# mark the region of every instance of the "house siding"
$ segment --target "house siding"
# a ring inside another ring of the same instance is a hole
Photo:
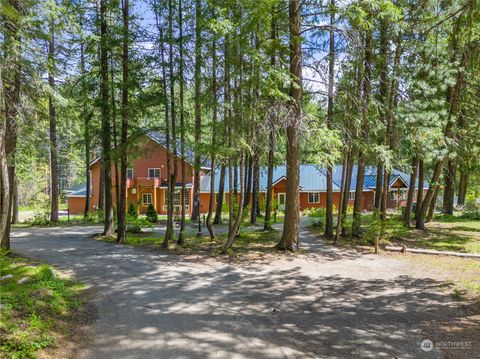
[[[132,202],[137,206],[139,213],[144,214],[149,206],[142,203],[142,193],[152,193],[152,202],[155,206],[157,213],[164,214],[166,188],[161,188],[163,184],[167,182],[167,151],[163,146],[149,138],[143,138],[132,152],[138,157],[132,161],[129,167],[133,169],[133,178],[127,181],[127,209]],[[98,208],[99,197],[101,162],[97,161],[91,165],[92,183],[92,195],[90,203],[90,211]],[[304,188],[300,188],[300,210],[303,211],[309,208],[326,208],[326,192],[317,191],[319,195],[319,203],[308,203],[308,191]],[[85,197],[66,197],[71,214],[83,214],[85,203]],[[372,210],[374,206],[374,190],[363,190],[362,210]],[[274,203],[278,201],[278,193],[286,193],[286,179],[282,178],[272,187]],[[200,192],[200,213],[208,213],[210,192]],[[185,181],[193,184],[193,166],[185,161]],[[388,208],[394,208],[398,206],[405,206],[407,200],[392,200],[388,197],[387,202]],[[116,207],[115,168],[112,163],[112,196],[114,207]],[[148,178],[148,168],[160,168],[160,177],[156,180]],[[180,183],[182,176],[182,160],[176,157],[178,171],[175,183]],[[392,190],[397,191],[401,188],[405,188],[405,183],[398,177],[391,186]],[[189,188],[189,204],[186,213],[190,216],[193,206],[193,188]],[[333,192],[333,203],[338,209],[341,193],[337,190]],[[266,192],[260,192],[260,202],[265,202]],[[225,203],[229,204],[229,196],[226,192]],[[353,206],[355,200],[348,200],[349,206]],[[306,181],[305,187],[312,186],[312,182]],[[216,210],[216,197],[213,205]],[[201,176],[206,174],[201,170]],[[240,193],[237,197],[240,201]]]

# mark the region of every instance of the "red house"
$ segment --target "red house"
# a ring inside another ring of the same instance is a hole
[[[167,192],[167,153],[164,136],[156,132],[151,131],[137,141],[129,156],[132,160],[127,172],[127,205],[134,203],[141,213],[145,213],[149,204],[153,204],[159,214],[167,214],[166,196]],[[326,207],[326,171],[318,165],[300,165],[300,204],[301,210],[314,207]],[[394,170],[390,179],[389,188],[388,207],[392,208],[405,205],[408,189],[410,176],[403,172]],[[285,209],[285,202],[286,166],[279,166],[274,169],[273,180],[273,192],[274,200],[280,211]],[[363,192],[363,210],[373,210],[376,181],[376,167],[366,167]],[[193,153],[188,150],[185,157],[185,211],[191,215],[193,192]],[[210,195],[210,184],[212,172],[208,166],[208,161],[203,161],[200,183],[200,210],[203,214],[208,211]],[[91,193],[90,210],[98,208],[100,188],[101,158],[98,158],[91,163]],[[71,214],[82,214],[84,210],[86,190],[82,188],[67,195],[68,206]],[[181,211],[181,199],[182,161],[178,156],[174,156],[178,166],[174,204],[175,211]],[[340,187],[342,166],[335,166],[333,174],[333,203],[338,206],[340,198]],[[263,167],[260,172],[260,200],[264,199],[266,195],[267,179],[267,170]],[[357,174],[357,169],[355,165],[352,172],[352,178],[349,199],[349,204],[353,206]],[[114,205],[116,206],[116,173],[112,165],[112,185]],[[214,171],[215,181],[215,192],[219,193],[219,169]],[[224,202],[228,203],[228,176],[226,176]],[[429,185],[424,184],[425,192]]]

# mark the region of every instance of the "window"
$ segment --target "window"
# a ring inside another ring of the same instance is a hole
[[[180,190],[176,190],[174,193],[174,204],[175,206],[179,206],[181,203],[181,192]],[[189,203],[189,190],[187,189],[185,189],[184,196],[184,203],[187,207]],[[165,205],[169,204],[168,203],[168,194],[166,190],[165,192]]]
[[[151,178],[159,178],[160,176],[160,169],[158,168],[149,168],[148,171],[148,177]]]
[[[408,193],[408,189],[400,189],[400,199],[403,200],[407,200]]]
[[[152,193],[143,193],[142,196],[142,201],[144,205],[148,205],[152,203]]]
[[[355,200],[355,191],[350,191],[349,194],[348,199],[351,200]]]
[[[127,179],[133,179],[133,169],[131,168],[127,168],[127,172],[126,173]]]
[[[319,193],[317,192],[313,193],[308,193],[308,202],[311,203],[319,203]]]

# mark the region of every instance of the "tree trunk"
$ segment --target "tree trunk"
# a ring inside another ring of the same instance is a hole
[[[419,159],[418,166],[418,185],[417,196],[416,205],[415,216],[415,220],[417,220],[418,216],[419,210],[422,205],[424,194],[424,180],[425,182],[424,175],[424,164],[423,159]]]
[[[225,184],[226,166],[222,164],[220,171],[219,185],[219,189],[217,194],[216,196],[217,200],[216,207],[216,211],[214,220],[213,224],[221,224],[222,220],[221,215],[222,217],[223,200],[225,188]],[[216,172],[212,172],[212,176],[214,176]]]
[[[233,192],[236,197],[238,193],[238,168],[237,163],[238,162],[234,161],[233,184]]]
[[[368,113],[370,101],[371,83],[372,46],[372,31],[367,28],[365,36],[365,49],[364,72],[363,87],[362,110],[363,145],[367,144],[369,134],[368,123],[369,122]],[[356,187],[355,198],[353,212],[352,235],[359,236],[361,224],[361,215],[363,204],[363,190],[365,170],[365,154],[363,149],[360,149],[359,154]]]
[[[347,166],[345,183],[345,187],[343,195],[342,218],[346,219],[349,200],[350,189],[354,163],[354,156],[353,152],[351,148],[349,148],[348,153],[348,159]],[[346,236],[347,228],[344,221],[342,224],[342,236]]]
[[[454,136],[454,125],[453,120],[454,116],[459,116],[459,120],[463,120],[461,113],[459,114],[460,103],[464,82],[464,73],[463,68],[465,68],[467,61],[467,56],[469,49],[469,45],[466,44],[461,50],[461,58],[456,77],[455,85],[447,87],[447,102],[449,105],[447,123],[444,132],[445,139],[452,139]],[[444,165],[445,157],[437,161],[434,168],[434,174],[430,182],[430,186],[424,199],[417,218],[416,228],[421,229],[425,229],[425,217],[433,199],[438,186],[438,181]],[[454,36],[453,41],[453,51],[452,60],[456,60],[458,50],[456,43],[456,39]]]
[[[0,121],[5,121],[5,135],[4,139],[5,153],[5,159],[7,162],[8,173],[2,175],[3,180],[8,180],[8,183],[5,182],[2,187],[9,191],[2,206],[8,205],[5,217],[1,216],[6,222],[5,227],[0,234],[0,247],[8,250],[10,247],[10,236],[11,218],[13,203],[13,190],[16,173],[17,122],[17,117],[20,100],[21,70],[20,54],[21,50],[20,44],[21,40],[20,35],[20,28],[21,24],[20,19],[23,9],[21,2],[17,0],[10,0],[9,5],[16,10],[19,16],[11,19],[4,27],[3,41],[2,86],[2,99],[4,110],[1,115],[6,117]]]
[[[252,187],[253,165],[253,159],[251,155],[246,157],[246,161],[247,165],[245,167],[245,181],[244,186],[245,190],[244,201],[244,208],[248,207],[249,203],[250,205],[250,200],[252,196]]]
[[[266,203],[265,209],[264,230],[272,230],[271,221],[272,202],[273,190],[273,174],[274,164],[275,142],[275,137],[274,126],[271,122],[269,132],[269,148],[268,157],[267,180]]]
[[[50,89],[49,98],[49,111],[50,159],[51,189],[50,221],[54,223],[58,222],[58,194],[59,190],[58,177],[57,144],[56,115],[56,111],[52,92],[53,93],[55,90],[55,82],[54,78],[55,66],[55,43],[54,26],[52,22],[50,25],[50,36],[48,50],[48,81]]]
[[[427,216],[426,217],[426,222],[431,222],[433,219],[436,206],[436,203],[440,189],[440,186],[437,186],[434,192],[433,197],[430,203]]]
[[[391,128],[391,119],[389,115],[388,76],[388,70],[389,54],[388,50],[389,28],[387,20],[381,17],[380,22],[379,57],[378,55],[379,67],[379,108],[380,120],[385,126],[384,144],[390,148],[391,146],[390,136]],[[378,161],[377,169],[376,185],[374,207],[375,209],[381,211],[381,219],[383,220],[387,217],[383,210],[383,203],[382,199],[384,194],[384,188],[383,183],[385,168],[383,161]],[[389,193],[386,191],[385,196]]]
[[[252,178],[253,182],[252,187],[252,204],[251,208],[250,223],[255,226],[257,223],[256,219],[258,214],[259,206],[259,173],[260,175],[259,158],[258,153],[255,153],[253,157],[253,171]]]
[[[7,159],[5,150],[6,134],[6,128],[5,107],[3,83],[4,82],[3,75],[3,67],[0,66],[0,190],[0,248],[7,250],[10,250],[10,243],[9,236],[7,236],[7,228],[10,224],[8,223],[10,203],[9,173],[7,163]]]
[[[241,222],[243,217],[243,208],[244,190],[243,179],[244,154],[243,151],[240,155],[240,166],[239,170],[240,174],[240,204],[239,202],[236,216],[235,221],[229,231],[228,237],[224,247],[221,253],[226,253],[230,249],[234,242],[240,227]]]
[[[15,178],[13,182],[14,187],[13,189],[12,208],[12,212],[11,216],[12,216],[11,224],[17,224],[19,220],[19,211],[18,204],[19,206],[18,189],[18,178]]]
[[[458,192],[458,196],[457,205],[461,206],[465,205],[465,202],[468,184],[468,174],[467,170],[463,169],[460,172],[460,179]]]
[[[167,166],[167,192],[165,196],[167,200],[167,224],[163,242],[162,243],[162,248],[167,249],[170,241],[173,237],[173,210],[174,208],[173,197],[175,189],[175,181],[172,177],[172,164],[171,143],[170,132],[170,117],[172,113],[170,107],[173,100],[172,91],[172,86],[173,76],[171,68],[173,59],[171,50],[172,42],[171,32],[170,28],[172,19],[170,13],[172,5],[170,0],[169,1],[169,14],[168,18],[169,26],[169,39],[168,39],[170,47],[169,56],[169,84],[167,81],[165,51],[165,39],[162,26],[159,22],[158,15],[159,14],[155,13],[157,26],[159,31],[159,35],[162,77],[165,117],[166,156]],[[167,94],[170,89],[170,96]],[[175,156],[172,160],[175,161]]]
[[[335,60],[335,38],[334,34],[335,18],[335,0],[330,0],[330,9],[329,44],[328,90],[327,120],[327,126],[329,130],[333,130],[333,117],[334,95],[334,82]],[[325,237],[329,238],[333,238],[333,167],[330,165],[327,166],[327,174],[326,179],[327,183],[326,204],[326,212]]]
[[[194,188],[193,209],[191,218],[194,222],[200,214],[200,176],[201,156],[200,152],[201,132],[201,59],[202,55],[201,52],[201,23],[202,19],[201,6],[201,0],[195,0],[195,17],[196,21],[195,26],[195,57],[194,80],[195,93],[194,104],[195,134],[195,143],[194,176]]]
[[[453,215],[454,206],[455,186],[456,168],[456,164],[455,160],[449,159],[447,165],[445,169],[445,184],[443,202],[443,213],[446,214]]]
[[[182,202],[181,209],[181,213],[180,228],[177,242],[180,246],[184,244],[185,220],[186,215],[185,206],[186,173],[185,156],[185,124],[184,101],[184,88],[185,84],[184,79],[183,36],[183,13],[182,0],[179,0],[178,6],[179,18],[179,94],[179,106],[180,128],[180,137],[181,167],[181,183],[182,181],[181,190],[182,192],[180,197]]]
[[[91,187],[90,166],[90,120],[91,114],[88,113],[86,100],[87,94],[85,76],[86,76],[85,61],[85,41],[82,36],[82,40],[80,44],[80,61],[82,81],[83,103],[83,108],[82,115],[84,118],[84,129],[85,155],[85,168],[86,188],[86,192],[84,212],[84,218],[88,217],[90,206]],[[83,29],[83,16],[80,21],[81,21],[81,26]]]
[[[387,216],[387,208],[389,189],[390,175],[389,171],[385,168],[384,168],[382,184],[382,190],[381,207],[381,211],[382,231],[386,230],[385,229],[385,223]]]
[[[286,160],[287,167],[286,174],[286,204],[283,233],[280,241],[277,245],[277,249],[294,251],[294,242],[298,251],[299,243],[299,230],[300,220],[299,213],[300,209],[299,194],[300,154],[299,133],[302,120],[302,67],[301,60],[302,56],[301,23],[301,4],[300,0],[289,0],[289,7],[290,55],[290,70],[291,82],[290,86],[291,106],[291,114],[286,129],[287,137]]]
[[[104,215],[105,213],[103,235],[110,236],[114,234],[112,192],[112,186],[111,169],[112,165],[111,156],[111,139],[110,134],[111,130],[109,104],[108,58],[107,37],[107,11],[106,0],[100,0],[100,73],[101,77],[100,86],[101,99],[102,139],[103,170],[104,174]]]
[[[120,181],[119,180],[120,175],[118,149],[118,144],[117,121],[116,116],[117,112],[114,79],[114,62],[111,58],[110,65],[110,76],[111,80],[110,87],[111,94],[110,98],[111,104],[111,123],[112,127],[113,149],[113,159],[114,177],[115,199],[113,206],[117,211],[118,216],[118,206],[120,201],[119,192]],[[113,51],[111,51],[111,56],[113,56]]]
[[[429,209],[431,204],[434,204],[435,201],[433,199],[437,197],[438,193],[438,186],[439,188],[438,182],[442,171],[444,160],[439,160],[435,165],[433,174],[429,184],[429,188],[427,192],[420,208],[417,207],[418,213],[416,224],[416,228],[424,230],[425,228],[425,218]]]
[[[381,210],[382,199],[383,189],[383,178],[384,166],[382,161],[378,161],[377,166],[376,181],[376,185],[374,201],[374,208],[378,210]]]
[[[103,168],[104,166],[103,162],[101,162],[100,167],[99,186],[99,190],[98,209],[100,210],[104,210],[105,198],[105,181],[104,172],[105,172]]]
[[[127,181],[127,148],[129,113],[129,57],[129,0],[122,0],[123,30],[122,75],[122,122],[121,135],[120,158],[120,174],[119,201],[117,205],[118,215],[118,227],[117,242],[124,243],[126,238],[126,233]]]
[[[343,158],[342,173],[340,191],[340,195],[338,213],[336,229],[335,237],[334,242],[336,244],[340,237],[341,230],[343,219],[344,219],[343,214],[344,198],[346,191],[346,182],[348,162],[348,147],[345,147],[344,155]]]
[[[275,112],[275,100],[273,97],[271,101],[272,108],[272,112],[268,118],[269,130],[269,141],[267,177],[266,203],[265,207],[264,230],[272,230],[271,221],[272,202],[273,190],[273,173],[274,165],[275,143],[275,127],[276,123]],[[272,41],[276,41],[276,16],[275,5],[272,5],[271,32],[271,37]],[[270,64],[272,68],[276,68],[276,54],[274,51],[270,58]]]
[[[410,177],[409,187],[406,206],[405,208],[404,219],[405,226],[410,229],[411,216],[411,212],[413,203],[413,199],[416,185],[417,172],[418,168],[418,159],[415,155],[412,159],[412,167]]]
[[[174,196],[176,188],[176,182],[178,171],[176,125],[176,115],[175,92],[175,78],[173,65],[176,61],[174,54],[173,44],[175,43],[173,28],[174,17],[173,12],[173,0],[168,0],[168,4],[169,14],[168,18],[169,28],[169,78],[170,100],[170,109],[171,113],[170,117],[171,123],[171,139],[173,155],[172,157],[173,171],[170,176],[171,186],[171,191],[170,196],[171,204],[170,208],[171,212],[168,224],[170,228],[172,239],[175,237],[174,228]]]
[[[361,216],[363,200],[363,189],[365,169],[365,156],[362,150],[359,155],[358,163],[357,168],[357,174],[354,204],[353,209],[352,234],[354,236],[359,236],[360,234],[361,220]]]
[[[216,79],[217,75],[217,67],[216,44],[216,38],[213,34],[212,45],[212,92],[213,106],[212,113],[213,111],[212,122],[212,133],[211,144],[212,148],[211,159],[211,168],[213,175],[211,176],[210,187],[210,193],[208,213],[206,221],[206,225],[211,237],[211,241],[213,241],[217,238],[212,224],[212,218],[214,206],[215,194],[215,170],[216,162],[215,164],[216,137],[217,115],[217,83]],[[215,13],[213,10],[212,18],[215,18]]]

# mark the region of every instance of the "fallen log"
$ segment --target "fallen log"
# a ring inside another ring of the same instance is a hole
[[[405,246],[385,246],[385,250],[405,253],[407,252],[423,254],[444,255],[454,256],[468,258],[480,259],[480,254],[474,253],[466,253],[447,251],[441,251],[429,249],[413,248],[408,248]]]

